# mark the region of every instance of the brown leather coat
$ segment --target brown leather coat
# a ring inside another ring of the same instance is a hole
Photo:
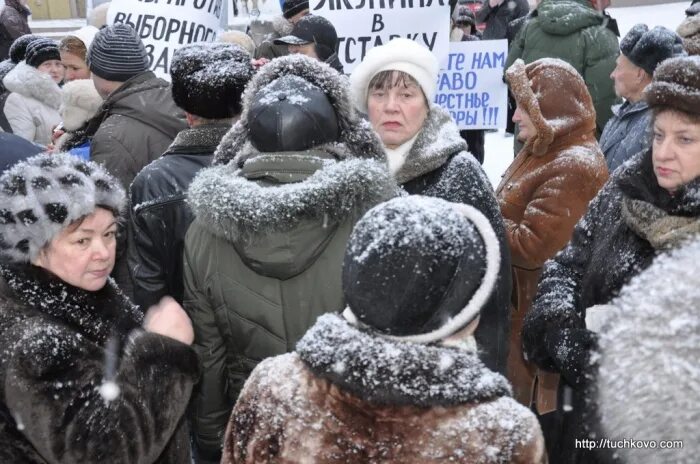
[[[607,180],[608,174],[604,158],[595,139],[595,110],[584,82],[575,70],[561,60],[540,60],[525,66],[517,62],[507,71],[507,79],[520,108],[528,113],[537,134],[528,140],[504,175],[496,193],[503,216],[512,257],[514,310],[512,318],[511,344],[508,365],[508,378],[513,385],[515,398],[528,407],[534,401],[540,414],[555,410],[558,375],[542,372],[523,359],[521,332],[523,320],[531,305],[544,262],[552,257],[568,243],[575,225],[585,212],[590,201]]]

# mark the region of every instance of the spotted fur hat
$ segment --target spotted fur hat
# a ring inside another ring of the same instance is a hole
[[[41,249],[66,227],[74,221],[93,212],[99,206],[112,210],[116,213],[121,212],[125,205],[125,192],[119,183],[105,169],[93,162],[87,162],[66,153],[37,155],[15,165],[0,177],[0,259],[18,263],[33,261]]]

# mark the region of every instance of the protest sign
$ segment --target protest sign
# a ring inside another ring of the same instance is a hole
[[[440,72],[438,78],[438,88],[434,103],[448,110],[460,129],[492,129],[505,127],[507,114],[507,87],[503,80],[504,68],[507,55],[507,40],[486,40],[479,41],[451,42],[449,55],[445,66]]]
[[[346,73],[350,73],[362,60],[369,49],[382,45],[397,37],[409,38],[429,48],[441,61],[446,60],[449,49],[450,9],[448,0],[310,0],[310,13],[327,18],[334,26],[339,37],[338,55]]]
[[[221,17],[225,12],[223,0],[113,0],[108,11],[107,24],[122,23],[131,25],[142,40],[148,53],[150,62],[149,68],[160,77],[169,79],[169,69],[174,51],[184,45],[199,42],[210,42],[214,40],[219,30]]]

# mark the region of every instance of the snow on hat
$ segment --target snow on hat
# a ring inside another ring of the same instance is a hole
[[[320,16],[314,16],[310,15],[302,18],[295,24],[290,34],[286,36],[273,40],[276,45],[303,45],[312,43],[315,44],[318,56],[321,61],[326,61],[335,51],[338,39],[336,30],[330,21]]]
[[[29,34],[25,34],[16,39],[12,44],[9,51],[9,55],[11,60],[16,64],[25,59],[26,51],[27,47],[30,43],[34,41],[43,38],[37,35]]]
[[[683,41],[683,45],[687,53],[691,55],[700,55],[700,15],[695,15],[693,16],[689,16],[683,20],[677,29],[677,32]],[[700,3],[696,4],[700,7]]]
[[[17,164],[0,176],[0,258],[19,263],[32,261],[43,247],[72,222],[95,211],[98,206],[103,206],[117,212],[121,211],[125,204],[125,192],[119,183],[98,164],[80,159],[67,153],[37,155]]]
[[[249,129],[250,142],[254,147],[263,152],[300,151],[338,140],[340,130],[335,109],[323,90],[299,76],[287,75],[274,80],[259,91],[254,98],[248,110],[246,121]]]
[[[51,60],[61,60],[57,42],[50,39],[40,38],[30,42],[26,47],[25,62],[32,67],[36,68],[46,61]]]
[[[131,26],[124,24],[115,24],[100,29],[94,37],[86,58],[90,71],[99,77],[111,81],[124,82],[148,69],[149,61],[147,53],[143,43]]]
[[[637,66],[643,69],[650,75],[652,75],[657,66],[664,60],[673,56],[677,56],[684,53],[681,38],[674,32],[662,26],[657,26],[650,30],[646,24],[635,24],[620,42],[620,49],[621,53]]]
[[[438,60],[427,47],[421,45],[414,41],[403,38],[395,38],[386,44],[370,49],[363,60],[353,71],[350,77],[351,89],[356,107],[366,113],[369,84],[372,78],[382,71],[402,71],[414,78],[420,86],[428,102],[433,102],[437,89],[437,77],[439,69]]]
[[[282,7],[283,14],[284,18],[289,19],[295,15],[301,12],[306,9],[309,9],[309,0],[284,0]]]
[[[89,49],[95,36],[99,30],[99,29],[92,25],[88,25],[76,30],[71,32],[66,35],[75,37],[81,41],[84,45],[86,50]]]
[[[700,56],[695,55],[670,58],[659,65],[653,76],[652,82],[644,91],[644,96],[649,106],[663,106],[668,107],[691,114],[700,115]]]
[[[344,258],[342,284],[348,307],[343,314],[348,321],[377,332],[385,337],[418,343],[431,343],[445,338],[461,330],[479,315],[481,309],[491,295],[498,277],[500,258],[498,239],[487,218],[472,206],[448,202],[437,198],[417,196],[397,198],[381,204],[368,211],[356,225],[349,240]]]
[[[220,119],[232,117],[241,113],[241,97],[246,85],[253,74],[250,55],[239,46],[227,43],[199,43],[185,46],[175,51],[170,69],[172,84],[172,94],[176,105],[191,114],[210,119]]]

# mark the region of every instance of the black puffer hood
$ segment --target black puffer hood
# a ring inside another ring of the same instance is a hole
[[[243,96],[243,110],[240,119],[224,137],[215,154],[213,164],[224,164],[236,158],[240,166],[251,152],[257,151],[250,143],[248,120],[248,114],[258,93],[269,84],[282,76],[298,76],[324,92],[334,109],[338,120],[339,135],[336,143],[344,145],[357,157],[380,160],[385,160],[385,155],[381,143],[368,122],[361,119],[351,103],[347,78],[336,71],[326,64],[302,55],[289,55],[272,61],[260,69],[248,85]]]

